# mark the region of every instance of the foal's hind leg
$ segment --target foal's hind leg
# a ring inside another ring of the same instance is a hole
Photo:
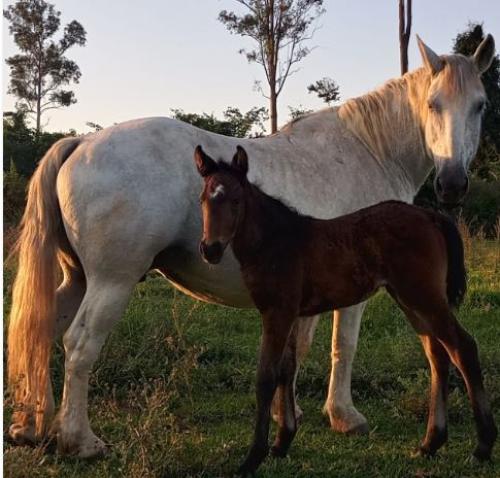
[[[90,427],[87,410],[88,402],[88,384],[89,374],[112,327],[122,315],[125,309],[137,278],[112,277],[102,278],[93,277],[88,280],[87,288],[83,301],[73,322],[64,336],[64,344],[66,353],[64,390],[62,404],[54,425],[54,432],[57,436],[58,450],[63,453],[85,457],[89,457],[101,454],[106,450],[104,443],[94,435]]]
[[[439,448],[447,441],[447,408],[448,386],[449,366],[450,360],[446,351],[436,338],[426,335],[421,335],[420,337],[427,357],[430,365],[431,373],[431,386],[429,410],[428,422],[426,436],[420,447],[420,452],[424,455],[434,455]]]
[[[490,458],[492,449],[498,433],[494,421],[490,406],[484,389],[476,342],[459,324],[451,312],[449,312],[447,322],[440,325],[437,337],[446,349],[452,361],[461,373],[464,379],[472,406],[475,420],[478,438],[478,444],[473,454],[478,460],[485,460]]]

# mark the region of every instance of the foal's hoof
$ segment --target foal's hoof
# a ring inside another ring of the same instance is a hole
[[[249,454],[243,463],[239,468],[237,474],[242,477],[253,476],[257,469],[267,456],[269,452],[269,447],[263,448],[252,448]]]
[[[413,451],[410,455],[411,458],[418,458],[422,457],[427,458],[431,458],[435,456],[436,454],[436,450],[433,450],[421,444],[418,448]]]
[[[277,458],[284,458],[287,456],[288,452],[288,447],[285,448],[285,447],[273,445],[270,450],[270,455]]]
[[[492,446],[489,446],[478,444],[472,455],[473,459],[475,459],[480,462],[484,462],[492,460],[491,459]]]

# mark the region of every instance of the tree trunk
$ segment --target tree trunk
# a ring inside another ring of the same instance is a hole
[[[401,75],[404,75],[408,70],[408,48],[411,30],[412,16],[412,0],[407,0],[406,10],[404,0],[399,0],[399,32],[400,54]]]
[[[268,43],[268,49],[267,53],[268,57],[268,67],[270,75],[269,77],[270,95],[270,110],[271,130],[271,134],[277,133],[277,105],[276,82],[276,72],[277,64],[276,51],[277,45],[275,45],[274,14],[274,0],[269,1],[269,23],[267,43]]]
[[[42,74],[41,59],[39,59],[38,63],[38,67],[37,90],[36,88],[37,95],[36,118],[36,137],[38,137],[41,131],[41,111],[42,89]],[[42,51],[42,48],[40,44],[40,51]],[[40,55],[41,57],[41,52]]]
[[[36,131],[37,137],[40,133],[41,127],[41,107],[40,109],[41,98],[38,98],[37,102],[36,121]]]
[[[274,88],[271,85],[270,100],[270,110],[271,130],[271,134],[273,134],[277,132],[277,96]]]

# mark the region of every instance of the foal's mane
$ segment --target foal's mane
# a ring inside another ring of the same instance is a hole
[[[390,80],[377,89],[362,96],[350,99],[338,108],[338,115],[348,129],[358,138],[378,161],[395,156],[402,137],[417,144],[424,148],[423,137],[423,126],[427,118],[428,110],[426,101],[432,77],[430,72],[426,68],[422,67],[406,74],[401,77]],[[472,62],[468,57],[458,54],[448,56],[444,55],[440,57],[444,64],[444,68],[438,73],[442,86],[451,93],[463,93],[470,79],[478,75]]]

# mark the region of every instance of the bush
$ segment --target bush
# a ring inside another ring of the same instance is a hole
[[[488,237],[494,237],[496,234],[496,226],[500,216],[500,180],[492,181],[485,181],[475,178],[471,178],[469,191],[462,206],[453,211],[453,216],[461,216],[468,225],[472,233],[477,233],[481,228]],[[421,206],[439,210],[433,187],[434,172],[427,180],[421,188],[415,199],[414,203]]]
[[[487,236],[491,237],[495,235],[495,228],[500,216],[500,181],[492,181],[488,182],[473,180],[471,182],[470,189],[461,212],[465,220],[474,233],[483,228]]]
[[[4,226],[15,225],[20,221],[25,206],[26,200],[27,179],[18,173],[17,169],[13,161],[11,159],[9,170],[4,172],[3,185],[4,211]]]

